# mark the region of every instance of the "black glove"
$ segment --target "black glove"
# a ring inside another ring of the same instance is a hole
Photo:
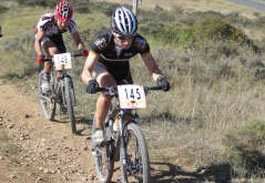
[[[93,79],[89,81],[87,86],[86,91],[91,94],[93,94],[97,92],[98,92],[99,86],[99,85],[95,79]]]
[[[161,86],[163,91],[165,91],[165,92],[169,90],[170,89],[170,85],[168,81],[166,81],[163,77],[159,77],[156,81],[157,86]]]

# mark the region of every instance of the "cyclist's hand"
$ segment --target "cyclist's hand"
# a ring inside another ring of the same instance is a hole
[[[82,56],[87,57],[89,53],[90,52],[86,49],[80,49],[80,54],[81,52]]]
[[[157,85],[162,87],[162,90],[166,92],[167,91],[170,89],[170,85],[168,81],[166,81],[163,77],[159,77],[156,81]]]
[[[89,81],[87,86],[86,91],[91,94],[93,94],[97,92],[99,88],[99,85],[95,79],[93,79]]]
[[[36,61],[39,65],[40,64],[44,61],[45,57],[44,55],[38,55],[36,59]]]

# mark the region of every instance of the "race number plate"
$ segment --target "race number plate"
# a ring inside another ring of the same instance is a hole
[[[120,108],[123,109],[139,109],[146,108],[146,100],[145,93],[143,87],[144,86],[136,85],[118,85],[118,91],[120,104]]]
[[[56,70],[59,71],[57,70],[62,70],[63,67],[68,70],[68,69],[72,69],[71,54],[69,53],[63,53],[61,54],[56,54],[53,56],[53,60],[55,65]]]

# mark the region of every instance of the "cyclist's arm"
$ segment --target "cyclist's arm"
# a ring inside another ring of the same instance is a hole
[[[72,36],[76,45],[78,50],[84,49],[85,51],[86,49],[86,48],[80,37],[79,33],[76,31],[76,32],[72,34]]]
[[[41,29],[39,29],[36,35],[34,43],[34,47],[36,52],[38,56],[43,55],[43,53],[41,47],[41,42],[45,35],[45,32]]]
[[[91,80],[93,76],[93,70],[94,66],[97,61],[99,57],[99,54],[93,51],[90,51],[84,66],[83,70],[81,74],[81,78],[82,82],[86,85],[88,84],[89,80]]]
[[[162,74],[155,61],[151,53],[152,52],[148,52],[146,53],[142,53],[141,56],[150,73],[151,73],[154,80],[155,82],[161,75],[162,77]]]

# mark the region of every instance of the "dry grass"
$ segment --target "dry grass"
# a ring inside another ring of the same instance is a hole
[[[151,26],[153,22],[149,21],[156,15],[150,14],[139,28],[149,28],[145,36],[151,44],[152,52],[159,66],[168,77],[172,87],[169,93],[154,93],[148,96],[148,109],[139,112],[142,120],[142,126],[148,142],[152,162],[160,161],[164,164],[168,163],[174,167],[180,167],[192,171],[199,167],[207,167],[211,175],[204,174],[207,180],[216,169],[222,170],[227,167],[225,163],[228,161],[225,147],[222,140],[227,129],[239,128],[254,120],[265,118],[264,112],[265,108],[264,80],[265,76],[264,53],[254,54],[252,49],[245,44],[217,32],[215,37],[216,25],[221,22],[210,21],[206,30],[210,33],[205,35],[205,24],[198,18],[200,14],[187,14],[180,10],[181,2],[188,11],[188,5],[200,8],[201,1],[196,1],[197,7],[189,1],[170,1],[174,3],[178,3],[177,7],[180,14],[174,21],[167,23],[163,22],[157,27]],[[26,92],[36,98],[36,92],[37,70],[33,60],[35,54],[32,48],[32,35],[29,31],[25,34],[23,30],[30,26],[25,24],[14,34],[7,32],[7,37],[2,40],[0,50],[1,54],[0,63],[2,67],[1,74],[5,75],[7,79],[21,83],[27,88]],[[93,40],[95,35],[103,29],[108,27],[109,19],[104,11],[75,15],[81,35],[86,41],[87,46]],[[71,74],[74,78],[76,93],[79,104],[75,109],[78,117],[92,118],[95,106],[96,95],[87,95],[81,82],[79,76],[84,60],[78,59]],[[131,60],[133,76],[136,83],[149,84],[154,84],[140,59],[136,57]],[[244,26],[253,31],[249,25],[255,25],[254,28],[260,31],[262,29],[255,21],[238,16],[227,16],[216,15],[226,22],[233,17],[236,25]],[[179,42],[172,42],[170,35],[152,34],[161,25],[165,28],[160,30],[170,34],[174,33],[181,38]],[[8,25],[10,21],[16,24],[20,20],[9,11],[10,17],[4,24]],[[74,50],[75,48],[68,34],[65,38],[68,50]],[[29,17],[25,15],[22,19],[33,25],[36,21],[37,17]],[[86,124],[81,123],[77,128],[87,128]],[[254,182],[260,178],[252,176],[250,181]],[[265,47],[264,42],[257,42],[260,47]],[[211,5],[219,1],[207,1]],[[159,22],[161,17],[157,16],[154,20]],[[180,179],[173,177],[172,182]],[[214,16],[206,13],[202,16]],[[242,33],[238,28],[231,31],[238,31]],[[32,6],[31,11],[37,13]],[[107,4],[103,9],[110,8]],[[16,58],[21,58],[18,64]],[[16,39],[6,40],[11,37]],[[18,52],[13,52],[14,47]],[[149,0],[143,0],[144,4]],[[163,1],[164,5],[169,1]],[[225,8],[215,7],[221,10]],[[159,39],[160,36],[166,40]]]
[[[224,14],[228,14],[233,12],[237,12],[240,14],[250,18],[254,18],[253,14],[257,11],[253,10],[250,10],[246,8],[240,7],[230,3],[227,3],[221,0],[168,0],[142,0],[142,4],[141,5],[141,0],[139,0],[140,4],[140,8],[153,10],[156,6],[159,6],[166,10],[176,13],[184,12],[188,13],[200,11],[204,12],[209,11],[213,11],[218,12]],[[93,0],[91,1],[100,2],[108,2],[126,4],[132,4],[132,0]]]

